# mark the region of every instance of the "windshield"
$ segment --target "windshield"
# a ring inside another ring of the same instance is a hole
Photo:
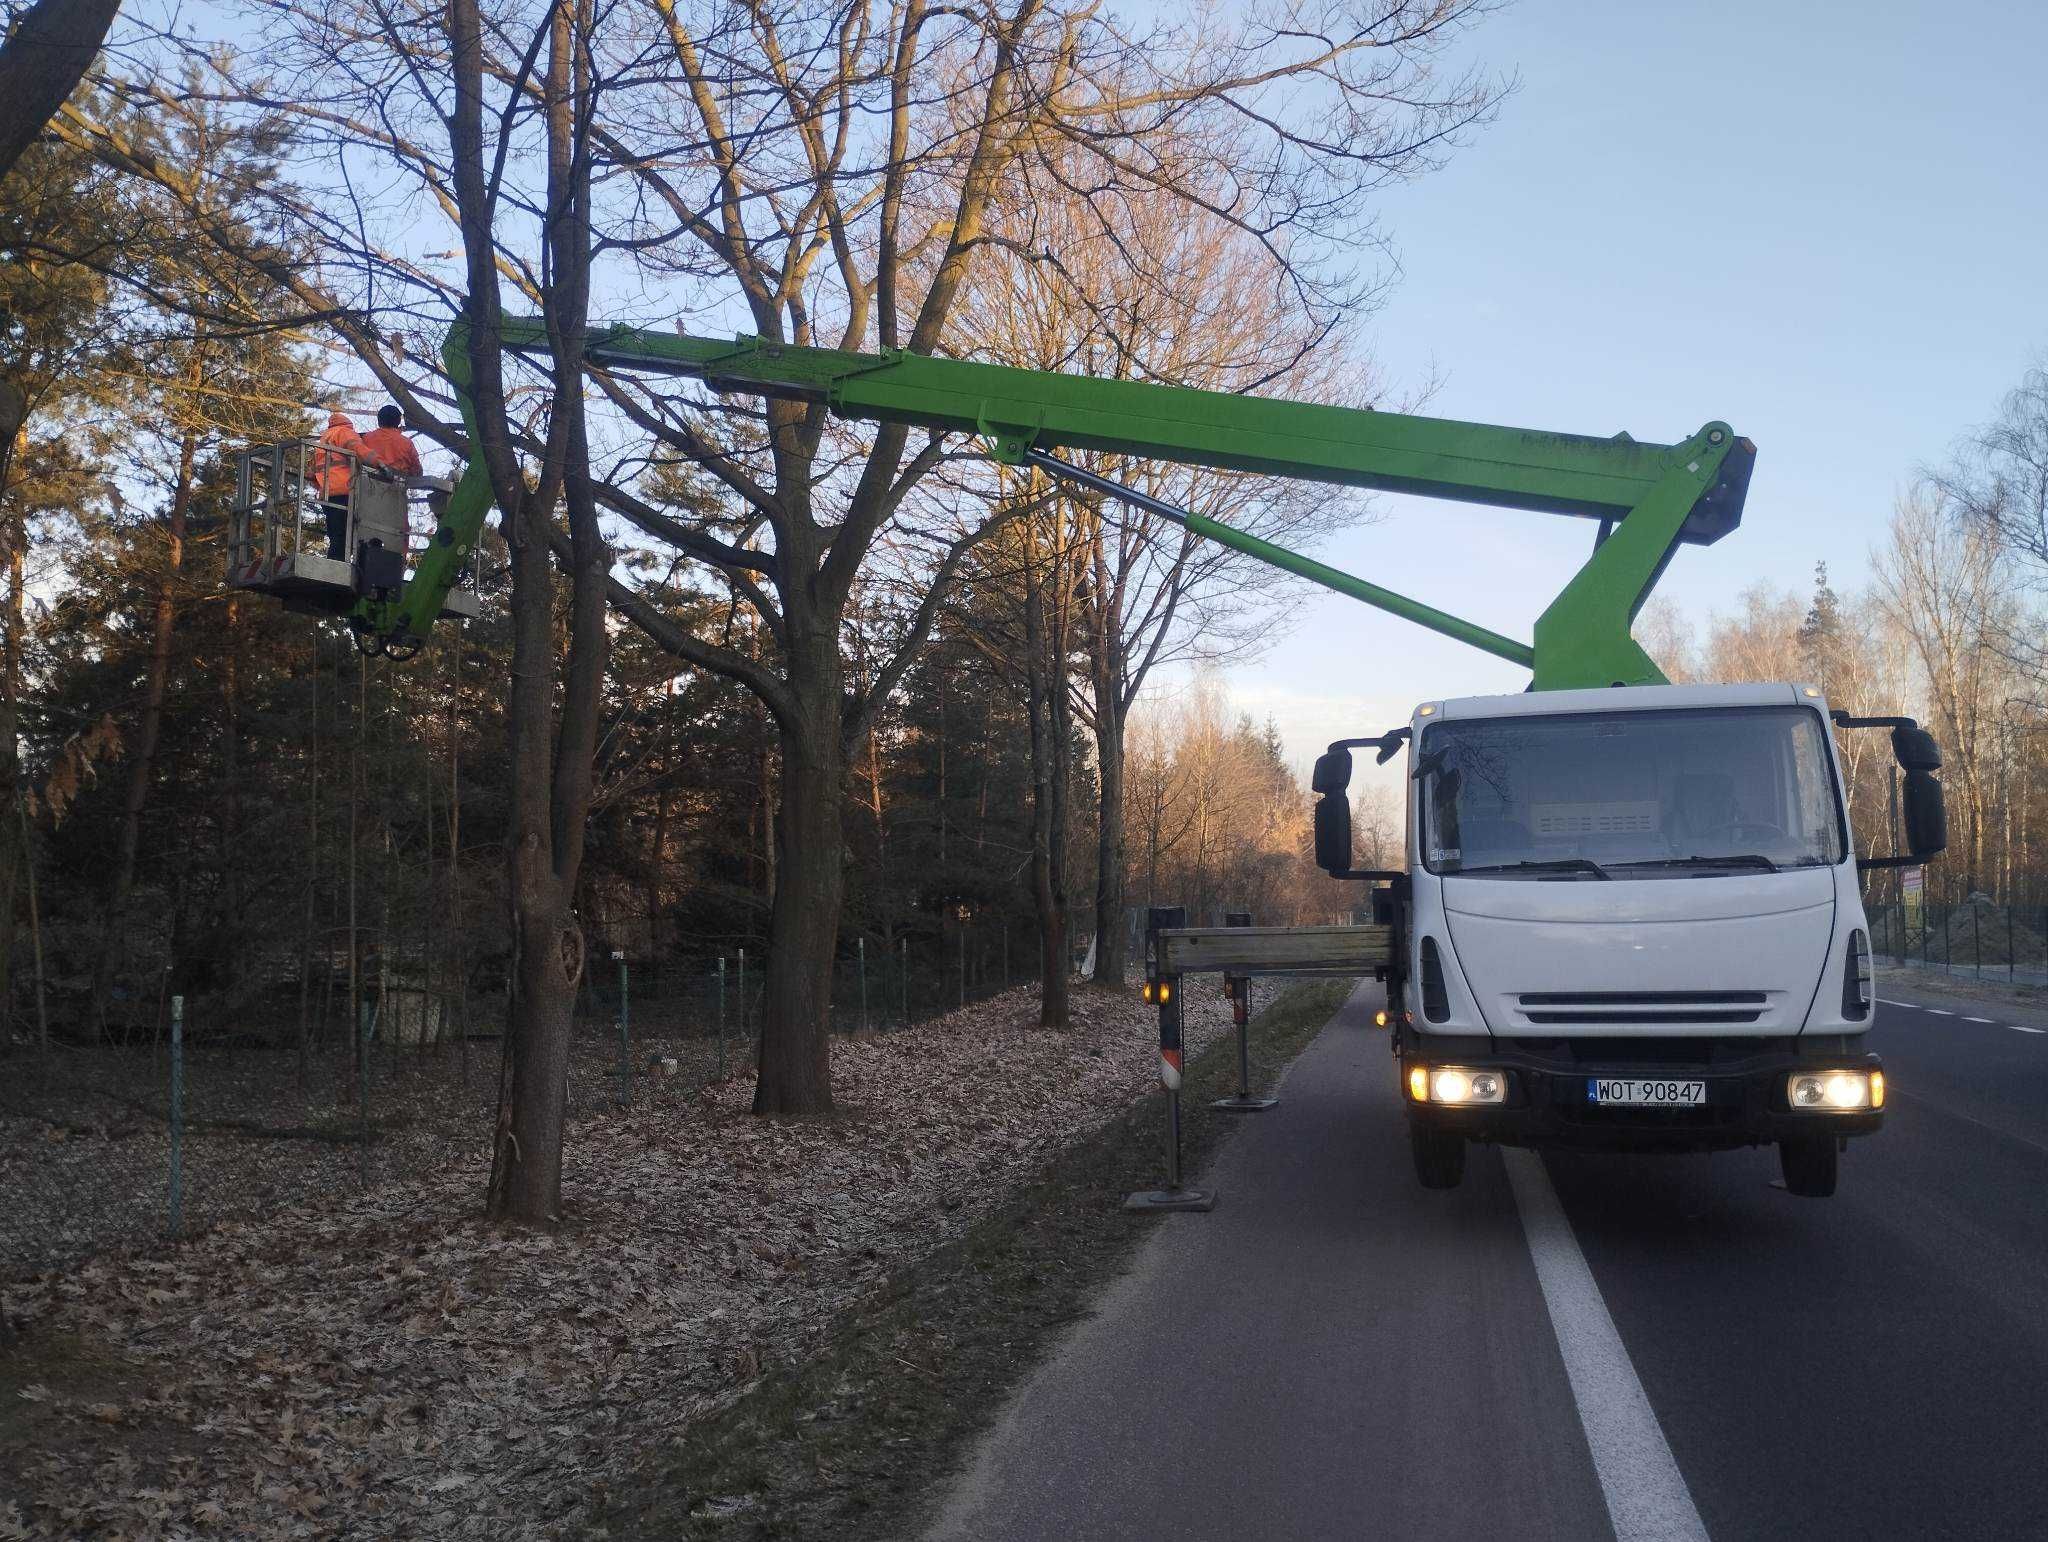
[[[1418,757],[1424,866],[1441,874],[1574,879],[1684,877],[1834,864],[1843,859],[1845,838],[1821,721],[1813,710],[1790,706],[1626,712],[1441,722],[1427,728]]]

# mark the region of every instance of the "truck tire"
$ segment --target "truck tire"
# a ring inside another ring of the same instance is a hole
[[[1832,1196],[1836,1192],[1838,1173],[1838,1142],[1832,1135],[1783,1140],[1778,1144],[1786,1190],[1794,1196],[1819,1198]]]
[[[1466,1154],[1466,1140],[1458,1134],[1428,1130],[1411,1124],[1411,1145],[1417,1177],[1425,1189],[1446,1190],[1458,1187],[1464,1174]]]

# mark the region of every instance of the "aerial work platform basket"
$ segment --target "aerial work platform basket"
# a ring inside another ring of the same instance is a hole
[[[404,588],[413,539],[407,512],[415,500],[437,514],[451,487],[442,477],[401,477],[355,452],[297,439],[245,448],[236,454],[236,486],[227,547],[227,581],[231,587],[279,597],[288,608],[328,615],[351,615],[364,600],[389,600]],[[475,619],[482,611],[473,579],[469,585],[450,587],[439,611],[442,618]],[[323,495],[326,487],[346,487],[345,501],[328,502]],[[337,558],[332,521],[340,524]]]

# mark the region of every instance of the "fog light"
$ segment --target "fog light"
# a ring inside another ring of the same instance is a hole
[[[1426,1067],[1415,1065],[1408,1069],[1408,1089],[1411,1099],[1418,1102],[1428,1102],[1429,1089],[1428,1074]]]
[[[1860,1069],[1840,1069],[1794,1073],[1788,1078],[1787,1095],[1789,1104],[1796,1109],[1827,1111],[1848,1111],[1881,1107],[1883,1099],[1882,1073]]]

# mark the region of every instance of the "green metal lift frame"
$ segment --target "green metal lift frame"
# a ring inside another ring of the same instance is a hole
[[[615,325],[591,330],[588,362],[612,371],[695,376],[715,390],[822,402],[838,416],[977,435],[992,459],[1042,470],[1140,504],[1205,538],[1530,669],[1534,690],[1667,683],[1664,674],[1631,637],[1631,623],[1680,543],[1710,544],[1738,526],[1756,451],[1722,422],[1712,422],[1674,445],[1553,433],[1129,381],[1035,371],[892,351],[876,354],[775,344],[748,337],[721,341]],[[1601,528],[1592,556],[1536,621],[1532,643],[1520,642],[1192,511],[1181,510],[1062,460],[1058,450],[1098,452],[1590,518]],[[452,493],[432,544],[397,601],[356,611],[363,631],[399,641],[423,639],[472,552],[493,499],[484,466],[473,459]],[[456,326],[442,352],[472,443],[477,433],[465,325]],[[500,343],[512,352],[545,352],[547,331],[537,318],[502,321]]]

